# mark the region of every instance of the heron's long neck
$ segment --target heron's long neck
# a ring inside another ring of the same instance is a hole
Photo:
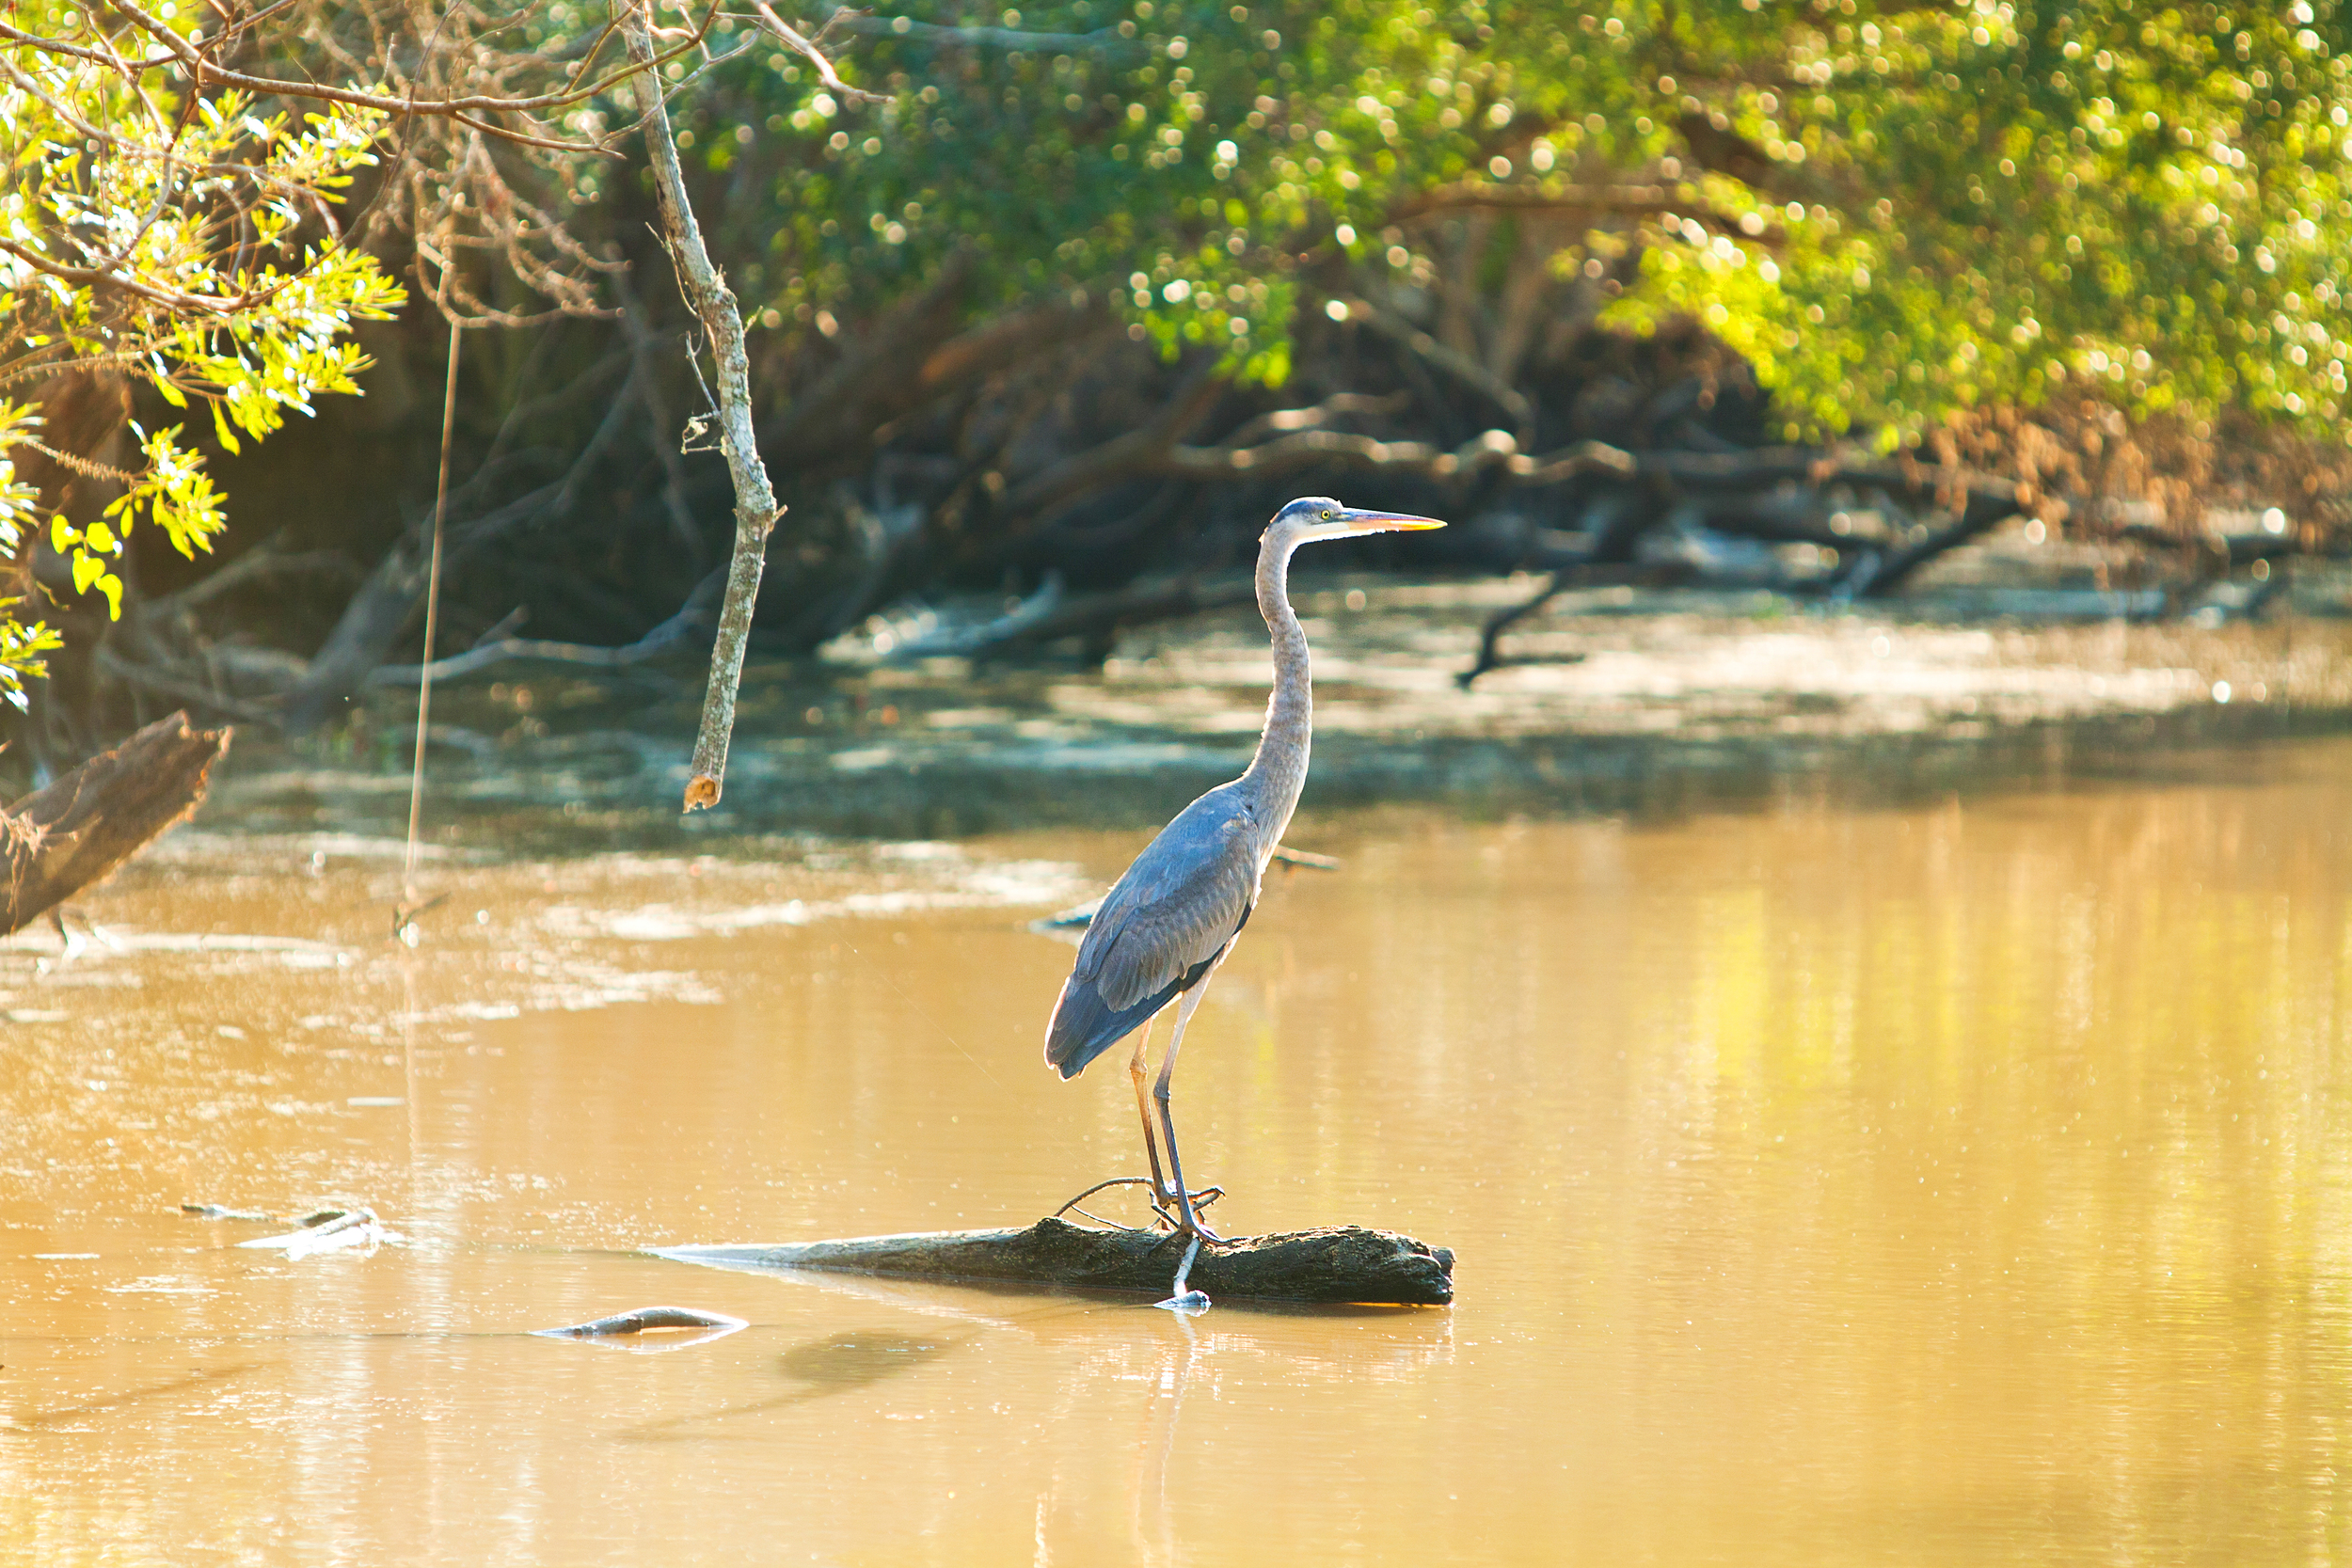
[[[1287,598],[1286,577],[1293,544],[1279,546],[1271,538],[1263,545],[1256,573],[1256,597],[1271,636],[1274,679],[1264,727],[1257,752],[1242,782],[1254,790],[1262,805],[1261,823],[1270,836],[1267,848],[1277,842],[1297,801],[1308,771],[1311,728],[1311,689],[1310,654],[1305,633]]]

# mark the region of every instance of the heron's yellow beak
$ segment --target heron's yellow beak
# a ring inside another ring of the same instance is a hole
[[[1422,516],[1364,510],[1348,509],[1342,512],[1338,517],[1315,526],[1313,532],[1318,535],[1332,537],[1346,537],[1382,531],[1402,531],[1433,530],[1448,526],[1444,521]]]

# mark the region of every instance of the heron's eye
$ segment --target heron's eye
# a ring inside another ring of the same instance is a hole
[[[1323,512],[1323,517],[1327,520],[1335,520],[1339,515],[1337,509],[1326,507]]]

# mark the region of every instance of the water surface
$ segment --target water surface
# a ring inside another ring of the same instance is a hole
[[[2344,1555],[2352,1348],[2352,745],[2328,742],[2153,760],[2141,778],[1874,810],[1789,797],[1739,815],[1469,824],[1416,811],[1303,818],[1293,842],[1342,857],[1341,872],[1280,875],[1198,1019],[1176,1089],[1189,1167],[1226,1185],[1229,1228],[1373,1223],[1457,1250],[1453,1309],[1278,1313],[1225,1304],[1189,1324],[1136,1301],[723,1274],[637,1256],[639,1247],[1026,1222],[1092,1180],[1139,1165],[1124,1075],[1054,1079],[1038,1041],[1072,950],[1026,926],[1114,876],[1144,834],[1068,832],[877,848],[781,839],[723,858],[434,859],[418,948],[389,940],[398,866],[372,840],[190,834],[80,907],[100,928],[0,945],[0,1555],[40,1563],[1985,1562],[2309,1562]],[[405,1242],[295,1260],[232,1245],[284,1226],[183,1216],[183,1200],[287,1216],[330,1199],[371,1204]],[[748,1318],[743,1333],[652,1354],[523,1334],[661,1301]]]

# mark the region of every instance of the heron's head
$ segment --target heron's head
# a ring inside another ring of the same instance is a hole
[[[1300,543],[1318,540],[1349,538],[1388,531],[1425,531],[1447,526],[1442,521],[1422,516],[1347,508],[1330,498],[1308,497],[1288,502],[1273,518],[1267,530],[1269,537],[1286,533]]]

